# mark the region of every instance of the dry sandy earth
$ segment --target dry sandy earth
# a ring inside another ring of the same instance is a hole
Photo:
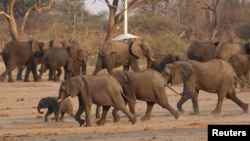
[[[110,111],[109,111],[106,124],[102,126],[97,126],[95,123],[96,120],[94,116],[95,109],[95,105],[92,106],[92,127],[80,127],[76,121],[66,114],[63,122],[56,123],[52,121],[45,123],[44,120],[44,115],[41,115],[37,112],[36,107],[39,100],[44,97],[51,96],[57,96],[60,83],[50,82],[44,79],[42,82],[30,82],[26,83],[17,81],[13,83],[4,82],[0,82],[0,141],[13,141],[17,140],[30,141],[38,140],[41,141],[45,140],[54,141],[78,141],[82,140],[91,141],[106,141],[110,140],[133,141],[183,141],[188,140],[195,141],[207,140],[207,124],[246,124],[250,125],[250,113],[244,113],[236,104],[226,98],[223,103],[222,113],[220,115],[214,116],[209,113],[214,109],[217,102],[217,96],[214,94],[210,94],[202,91],[199,96],[200,116],[194,116],[189,114],[192,112],[192,106],[190,100],[184,104],[185,113],[180,116],[177,120],[166,110],[157,105],[153,109],[151,120],[147,121],[141,121],[140,118],[144,115],[146,108],[145,102],[137,101],[136,106],[136,112],[138,119],[136,124],[132,125],[124,114],[120,112],[121,117],[122,115],[121,121],[114,123]],[[180,97],[168,89],[166,90],[171,105],[176,109],[176,104]],[[238,97],[247,103],[250,103],[250,92],[240,93],[239,92]],[[73,98],[72,100],[75,112],[77,110],[78,106],[77,98]],[[180,92],[182,90],[182,86],[175,86],[173,88]],[[3,66],[1,66],[0,73],[4,72]],[[52,118],[53,114],[49,117]]]

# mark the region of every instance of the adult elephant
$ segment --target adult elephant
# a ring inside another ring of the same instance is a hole
[[[249,82],[249,78],[250,62],[250,55],[244,54],[246,55],[241,55],[242,54],[238,55],[233,55],[229,60],[229,62],[233,67],[239,79],[241,79],[243,83],[241,83],[241,88],[244,88]]]
[[[64,98],[69,96],[73,97],[77,96],[79,101],[79,107],[77,113],[75,114],[75,118],[81,126],[86,122],[85,126],[91,126],[91,119],[90,121],[91,113],[90,114],[91,110],[92,103],[93,103],[99,106],[102,106],[103,108],[102,118],[98,121],[97,122],[98,125],[104,125],[106,121],[106,117],[107,113],[111,106],[112,106],[122,111],[129,117],[130,121],[134,124],[136,123],[136,116],[131,113],[127,110],[125,102],[122,96],[123,91],[121,86],[117,80],[113,77],[109,75],[94,75],[96,76],[88,75],[89,76],[84,75],[82,76],[76,76],[62,82],[59,90],[58,101],[59,102],[64,100]],[[81,115],[85,110],[85,121],[80,118]]]
[[[147,61],[152,60],[153,54],[145,40],[137,39],[135,40],[130,40],[126,42],[122,41],[109,41],[104,43],[101,47],[98,54],[98,57],[95,69],[93,73],[93,75],[97,74],[99,71],[105,68],[106,68],[109,74],[110,73],[114,70],[112,69],[118,67],[123,66],[124,70],[129,70],[130,65],[133,71],[139,71],[140,69],[138,63],[138,59],[142,58],[145,56],[147,59]]]
[[[199,90],[203,90],[212,93],[217,93],[218,99],[217,104],[215,110],[211,113],[216,114],[221,113],[222,103],[225,96],[230,99],[242,108],[244,112],[248,112],[248,104],[244,103],[239,99],[237,98],[234,85],[235,77],[236,75],[232,66],[226,61],[219,59],[213,59],[206,62],[201,62],[193,60],[184,61],[180,61],[167,65],[163,73],[163,74],[168,82],[174,85],[182,83],[184,84],[183,92],[180,100],[177,105],[179,111],[184,112],[182,105],[191,97],[193,106],[194,114],[199,114],[198,97]]]
[[[59,79],[56,73],[56,70],[61,67],[64,67],[65,74],[67,74],[70,76],[68,77],[80,75],[80,67],[79,62],[85,64],[87,63],[87,58],[88,60],[87,54],[81,49],[75,46],[72,46],[70,47],[61,48],[57,47],[52,47],[48,49],[44,55],[43,62],[39,76],[39,80],[41,80],[42,74],[46,71],[47,67],[52,73],[54,77],[54,81],[56,82],[60,80]],[[69,77],[65,78],[66,79]]]
[[[150,61],[148,64],[148,68],[150,68],[157,71],[161,73],[164,69],[166,64],[172,63],[176,61],[180,61],[181,59],[181,57],[177,55],[171,53],[169,54],[156,53],[158,54],[154,54],[153,59],[154,57],[154,61]]]
[[[249,54],[250,52],[250,43],[227,43],[222,45],[217,48],[216,49],[214,54],[214,58],[217,59],[222,59],[228,61],[229,61],[230,57],[234,56],[232,55],[243,54]]]
[[[28,70],[33,70],[36,71],[37,69],[37,65],[42,64],[43,62],[43,57],[45,53],[49,48],[54,47],[58,47],[62,48],[72,46],[74,44],[76,44],[76,41],[72,40],[63,40],[55,39],[57,40],[43,41],[39,42],[39,46],[33,48],[34,53],[34,57],[32,58],[28,67]],[[21,80],[22,78],[21,79],[22,70],[21,70],[18,72],[17,79]],[[60,76],[61,72],[61,69],[58,69],[57,72],[58,72],[57,76]],[[52,80],[52,75],[50,71],[49,74],[49,80]],[[42,81],[39,78],[34,81]],[[29,76],[30,71],[28,71],[28,76],[26,77],[30,77]],[[27,82],[28,80],[28,78],[24,78],[26,79]]]
[[[168,98],[166,92],[165,93],[166,85],[167,85],[165,80],[160,73],[156,71],[151,69],[149,69],[142,71],[138,72],[134,72],[120,71],[120,70],[112,72],[111,75],[115,77],[119,82],[124,90],[124,94],[130,99],[133,99],[131,100],[126,100],[132,113],[135,114],[135,103],[136,99],[144,101],[146,101],[147,105],[147,109],[145,114],[142,118],[142,120],[149,120],[151,116],[152,109],[155,103],[159,104],[162,107],[166,109],[177,119],[178,119],[179,115],[178,111],[174,110],[168,102]],[[116,109],[113,113],[114,117],[114,121],[118,121],[120,119]]]
[[[39,48],[41,44],[40,43],[40,42],[34,40],[34,41],[21,42],[19,41],[11,41],[6,44],[3,49],[1,53],[6,69],[0,76],[0,80],[3,81],[8,74],[8,82],[14,82],[12,75],[12,70],[16,68],[16,67],[20,67],[24,66],[28,67],[29,66],[32,59],[33,57],[34,59],[34,54],[36,53],[35,48]],[[28,81],[28,76],[30,69],[29,67],[26,71],[24,81]],[[35,80],[37,77],[37,73],[32,68],[32,72]]]
[[[214,55],[214,53],[216,49],[220,43],[219,42],[205,41],[199,41],[195,40],[197,41],[193,41],[190,45],[187,52],[187,58],[192,60],[196,60],[202,62],[203,62],[213,59]]]

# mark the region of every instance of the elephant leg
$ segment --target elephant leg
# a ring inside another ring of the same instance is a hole
[[[127,110],[126,107],[125,102],[124,104],[120,103],[116,103],[113,105],[116,105],[115,109],[116,107],[119,111],[120,110],[127,115],[129,119],[132,123],[133,124],[137,123],[136,122],[136,116]]]
[[[177,104],[177,107],[179,111],[183,113],[184,111],[182,107],[183,104],[190,98],[191,98],[191,94],[189,93],[183,93],[181,98]]]
[[[91,104],[93,103],[85,103],[84,107],[85,105],[85,116],[86,122],[85,127],[93,126],[91,124],[91,117],[90,119],[91,115]]]
[[[100,55],[98,55],[97,63],[96,64],[94,72],[93,71],[92,75],[96,75],[99,71],[103,69],[102,61]]]
[[[29,82],[29,80],[28,77],[29,79],[30,70],[27,66],[24,79],[23,83],[24,82]]]
[[[225,93],[224,90],[216,94],[218,95],[217,103],[216,107],[214,111],[212,111],[212,114],[215,115],[221,113],[222,106],[223,100],[225,96],[226,91]]]
[[[63,117],[64,119],[65,112],[61,112],[60,122],[61,120],[63,123]]]
[[[80,125],[81,127],[85,122],[85,120],[82,120],[80,117],[83,112],[84,112],[84,108],[80,102],[79,101],[79,106],[78,110],[75,115],[75,119]]]
[[[59,80],[60,78],[60,77],[62,73],[62,72],[61,68],[58,68],[57,71],[57,76]]]
[[[124,65],[123,67],[123,71],[129,71],[129,67],[131,66],[128,65]]]
[[[110,108],[110,106],[103,106],[103,111],[100,121],[99,119],[96,123],[98,126],[103,125],[106,123],[106,119],[107,113]]]
[[[14,82],[13,75],[12,76],[12,72],[11,70],[8,74],[8,82]]]
[[[197,115],[199,114],[198,98],[198,93],[196,92],[191,98],[193,106],[194,113],[192,114]]]
[[[49,109],[48,110],[45,115],[45,122],[49,121],[48,120],[48,116],[52,114],[53,112],[53,110]]]
[[[50,69],[50,70],[52,73],[54,77],[54,81],[57,82],[59,82],[59,80],[57,76],[56,71],[58,69]]]
[[[99,119],[100,117],[100,106],[97,105],[96,108],[96,118]]]
[[[108,66],[107,68],[108,74],[111,74],[113,72],[113,68],[115,67],[111,66]]]
[[[22,73],[25,68],[23,67],[18,67],[17,79],[15,80],[22,80]]]
[[[115,108],[114,108],[112,112],[112,114],[114,118],[114,122],[118,122],[120,119],[120,115],[118,113],[119,110]]]
[[[152,109],[155,103],[156,102],[152,102],[148,101],[146,102],[147,104],[147,109],[145,114],[142,118],[141,120],[143,121],[148,120],[150,120],[151,114]]]
[[[248,104],[245,103],[240,100],[236,95],[235,91],[232,92],[227,94],[226,96],[229,100],[230,99],[243,109],[244,112],[247,112],[248,110]]]
[[[15,66],[10,66],[9,64],[6,68],[5,72],[2,73],[0,77],[0,80],[3,81],[4,81],[5,78],[8,73],[8,82],[14,82],[12,75],[11,71],[12,72],[13,69],[14,71]]]
[[[41,66],[40,73],[39,73],[37,81],[41,81],[42,79],[42,75],[46,70],[46,65],[45,64],[41,64]]]
[[[158,92],[157,99],[158,99],[157,103],[162,107],[168,110],[175,118],[176,119],[180,118],[179,117],[179,112],[172,108],[168,101],[167,95],[166,95],[164,90],[162,91],[158,91],[157,94]],[[151,109],[148,110],[150,110],[150,115],[151,114],[152,108],[153,107],[152,102],[151,104],[150,102],[148,106],[151,106],[152,105]],[[181,109],[182,109],[181,105],[180,108]],[[149,114],[149,119],[150,117],[150,116]]]

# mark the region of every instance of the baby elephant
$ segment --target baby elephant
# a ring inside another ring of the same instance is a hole
[[[40,100],[37,106],[37,111],[41,114],[43,114],[43,112],[39,110],[43,108],[48,108],[47,113],[45,115],[45,122],[49,121],[48,120],[48,116],[52,114],[54,112],[55,117],[51,120],[54,120],[54,118],[57,123],[58,119],[58,118],[61,112],[61,115],[60,120],[63,121],[64,114],[66,113],[70,115],[70,116],[74,118],[73,109],[73,107],[70,99],[69,98],[65,98],[65,100],[60,102],[60,103],[57,102],[58,98],[56,97],[45,97]]]

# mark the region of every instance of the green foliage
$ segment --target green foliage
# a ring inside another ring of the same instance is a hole
[[[162,35],[155,38],[151,38],[148,40],[150,44],[150,47],[154,53],[172,53],[180,56],[181,57],[185,56],[186,49],[188,45],[189,44],[185,41],[181,39],[177,36]]]
[[[238,27],[236,31],[238,37],[239,37],[245,40],[250,40],[250,22],[245,24],[244,24]]]
[[[129,22],[132,26],[132,28],[137,28],[137,30],[141,33],[149,33],[147,32],[153,33],[157,31],[174,32],[178,32],[184,29],[184,26],[180,24],[175,21],[168,18],[164,16],[159,16],[149,17],[145,15],[136,15],[129,19]]]

